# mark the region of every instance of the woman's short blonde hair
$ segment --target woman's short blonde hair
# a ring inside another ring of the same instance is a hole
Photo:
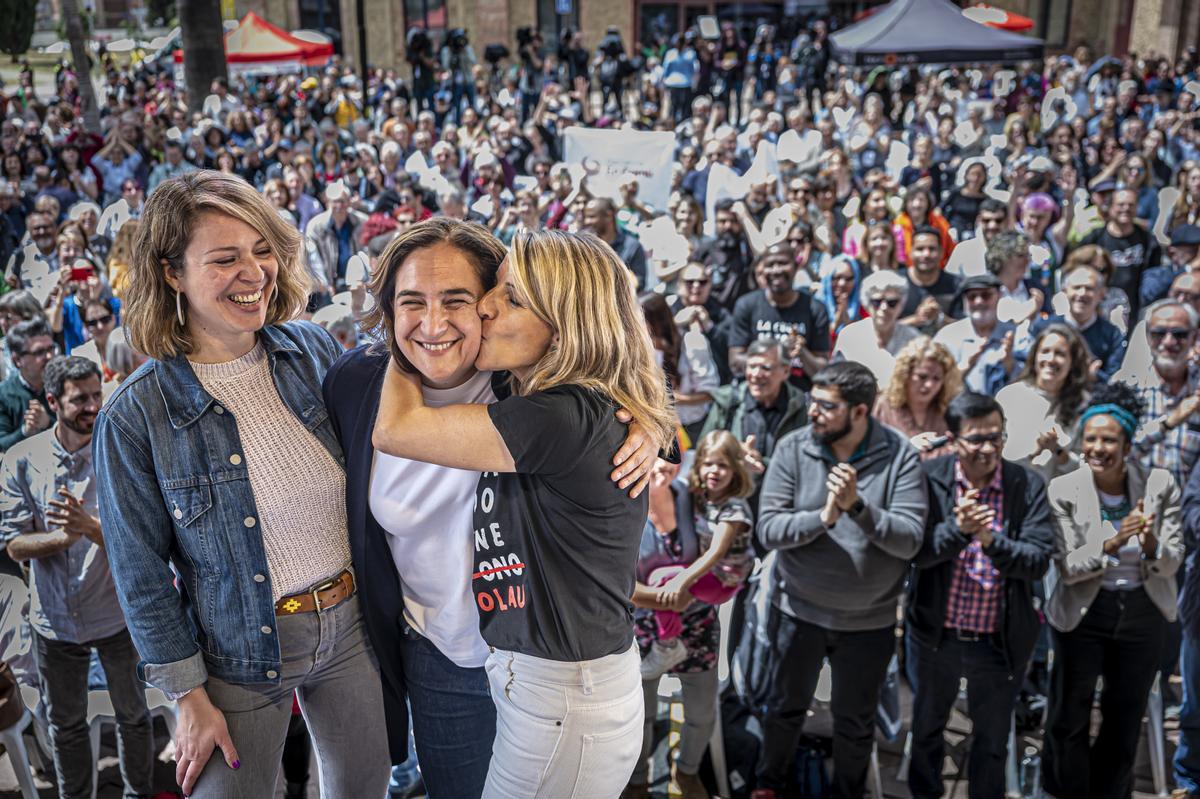
[[[958,366],[948,349],[943,345],[934,341],[928,336],[920,336],[907,343],[897,355],[891,379],[885,392],[886,400],[891,407],[898,410],[908,405],[907,386],[911,376],[916,367],[926,360],[932,360],[942,368],[944,374],[941,390],[933,403],[938,413],[943,413],[953,398],[958,395],[962,387],[962,377]]]
[[[531,310],[554,331],[555,341],[523,380],[514,381],[519,393],[529,393],[571,383],[603,394],[628,411],[663,449],[671,442],[678,422],[667,391],[664,373],[656,363],[653,348],[635,292],[634,277],[610,246],[591,233],[570,234],[560,231],[518,231],[513,240],[508,258],[510,279]]]
[[[310,288],[309,276],[301,261],[301,236],[295,228],[288,225],[248,182],[239,177],[210,170],[197,170],[160,183],[146,202],[136,233],[125,298],[124,321],[134,348],[160,360],[192,352],[195,344],[177,318],[175,292],[166,280],[165,266],[181,273],[185,268],[185,253],[199,217],[206,212],[228,215],[247,223],[265,238],[279,266],[274,291],[268,301],[266,324],[271,325],[294,319],[305,306]]]

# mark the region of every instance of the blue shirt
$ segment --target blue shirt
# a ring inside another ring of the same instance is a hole
[[[90,540],[81,537],[69,547],[55,554],[29,561],[31,593],[29,619],[34,630],[44,638],[72,643],[85,643],[115,635],[126,627],[104,550]],[[91,444],[74,453],[66,451],[58,439],[55,426],[18,444],[6,453],[0,471],[0,538],[5,544],[24,534],[51,530],[46,518],[50,500],[61,501],[58,489],[65,488],[83,502],[84,510],[94,516],[98,516]]]

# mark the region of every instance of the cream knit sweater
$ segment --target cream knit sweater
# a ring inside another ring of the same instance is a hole
[[[241,528],[229,531],[229,535],[258,535],[262,537],[275,601],[339,573],[350,564],[344,488],[346,475],[338,463],[282,402],[271,376],[267,354],[261,343],[243,357],[221,364],[190,363],[203,387],[235,417],[243,451],[222,456],[245,461],[259,518],[248,517]]]

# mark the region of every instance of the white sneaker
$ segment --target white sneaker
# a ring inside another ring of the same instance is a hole
[[[685,660],[687,656],[686,648],[679,639],[676,638],[666,643],[656,641],[652,645],[649,653],[641,662],[641,674],[643,680],[658,679],[672,668]]]

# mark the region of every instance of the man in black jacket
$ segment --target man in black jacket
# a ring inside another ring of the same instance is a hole
[[[942,795],[943,733],[963,676],[968,679],[968,706],[974,737],[967,767],[971,799],[1004,795],[1005,761],[1011,716],[1024,671],[1038,634],[1040,622],[1033,605],[1033,584],[1045,574],[1055,549],[1056,534],[1051,519],[1044,482],[1037,474],[1001,458],[1005,433],[1003,410],[992,396],[965,392],[951,402],[945,414],[955,454],[923,463],[929,485],[929,508],[923,545],[915,560],[907,612],[909,677],[914,684],[912,755],[909,784],[913,797],[935,799]]]

